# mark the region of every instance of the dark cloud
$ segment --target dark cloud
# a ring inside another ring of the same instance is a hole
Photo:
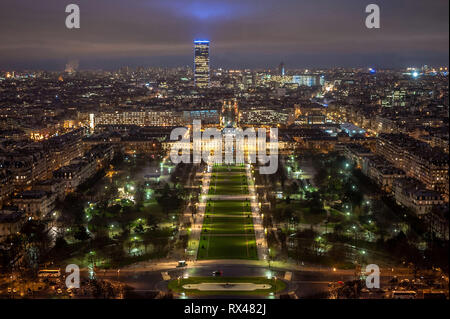
[[[192,63],[192,39],[197,38],[209,38],[212,44],[211,53],[213,66],[254,67],[274,66],[282,60],[292,67],[308,66],[357,65],[403,66],[412,63],[447,64],[449,39],[448,26],[448,0],[387,0],[377,1],[345,0],[161,0],[67,0],[1,0],[0,8],[0,68],[24,67],[31,68],[60,68],[65,60],[74,57],[79,58],[81,67],[117,67],[123,65],[157,65],[162,64],[170,66]],[[81,9],[81,30],[69,30],[65,28],[65,6],[71,2],[79,4]],[[381,8],[381,29],[366,29],[364,24],[365,16],[365,5],[375,1]]]

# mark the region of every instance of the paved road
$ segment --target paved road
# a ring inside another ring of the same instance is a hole
[[[165,267],[157,269],[146,268],[127,269],[121,270],[119,275],[116,270],[109,271],[104,275],[101,270],[98,274],[98,278],[103,278],[117,280],[125,283],[134,288],[137,293],[144,293],[148,291],[161,290],[165,290],[168,282],[163,280],[161,272],[168,272],[171,278],[176,278],[186,276],[212,276],[212,272],[218,270],[223,271],[223,276],[229,277],[240,276],[266,276],[270,274],[279,278],[284,278],[286,271],[292,271],[292,278],[289,284],[289,291],[294,291],[299,298],[306,298],[313,297],[319,294],[328,292],[328,283],[334,281],[343,281],[354,280],[353,271],[343,270],[334,271],[327,269],[312,268],[304,267],[304,269],[296,270],[274,267],[269,268],[267,265],[257,264],[239,264],[237,260],[233,265],[227,261],[222,264],[216,261],[207,263],[198,263],[194,266],[189,266],[185,268],[177,268],[169,264]],[[387,287],[389,281],[394,274],[402,278],[411,277],[404,272],[386,272],[383,276],[383,270],[381,273],[381,287]],[[236,298],[233,296],[227,296],[227,298]],[[84,277],[88,274],[83,272]],[[209,296],[216,298],[219,296]]]
[[[309,266],[297,266],[290,264],[276,262],[272,262],[270,270],[267,263],[260,261],[226,260],[222,261],[212,260],[188,263],[188,267],[182,268],[176,268],[176,262],[144,263],[135,264],[131,267],[124,268],[119,271],[117,269],[105,271],[100,270],[96,274],[98,278],[102,278],[120,281],[134,288],[136,292],[145,296],[145,292],[159,290],[164,291],[167,287],[167,281],[163,281],[162,272],[168,272],[171,278],[175,278],[186,276],[212,276],[212,272],[218,270],[223,270],[223,276],[229,277],[240,276],[266,276],[270,274],[279,278],[284,278],[286,272],[288,271],[292,273],[291,281],[289,281],[289,291],[294,291],[299,298],[308,298],[316,296],[319,294],[328,292],[328,282],[352,280],[354,275],[353,270],[342,270]],[[388,282],[394,274],[401,279],[406,278],[412,279],[407,269],[396,269],[393,273],[391,269],[381,269],[381,287],[388,287]],[[8,278],[0,278],[0,286],[7,286]],[[82,277],[87,278],[89,273],[85,270],[82,270]],[[218,296],[209,296],[212,298],[220,298]],[[227,298],[235,298],[235,296],[227,296]]]

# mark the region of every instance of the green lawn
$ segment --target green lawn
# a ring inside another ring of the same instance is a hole
[[[230,173],[229,171],[214,167],[210,185],[209,195],[237,195],[248,194],[248,186],[246,178],[245,170],[236,167],[232,166]]]
[[[215,181],[225,183],[236,183],[240,184],[241,183],[246,182],[246,177],[245,172],[239,173],[234,172],[232,173],[214,173],[211,178]]]
[[[202,234],[208,235],[215,234],[251,234],[254,232],[252,220],[251,216],[249,217],[211,217],[213,216],[205,218],[202,230]]]
[[[225,173],[234,172],[241,172],[245,173],[245,168],[243,164],[241,165],[217,165],[213,167],[213,172]]]
[[[209,200],[207,203],[206,215],[204,221],[197,258],[200,259],[257,259],[257,253],[250,202],[246,200],[242,201],[230,200]],[[248,188],[244,166],[230,166],[228,171],[228,166],[215,166],[213,170],[213,177],[210,184],[210,194],[215,195],[235,195],[248,194]]]
[[[217,184],[217,186],[211,186],[210,188],[209,195],[243,195],[248,194],[248,188],[245,184],[245,186],[237,185],[221,185]]]
[[[206,211],[207,215],[224,215],[222,214],[231,215],[238,215],[249,214],[251,211],[250,202],[248,201],[221,200],[213,201],[208,201],[208,202]]]
[[[303,206],[300,201],[291,201],[290,204],[287,204],[283,201],[279,201],[276,206],[277,208],[282,210],[287,209],[293,210],[299,219],[299,222],[305,224],[317,224],[323,222],[327,217],[325,210],[321,212],[319,211],[313,211],[308,207]]]
[[[240,236],[223,236],[205,235],[201,235],[200,245],[197,258],[200,260],[207,259],[257,259],[257,255],[256,244],[254,234],[248,236],[244,235]]]
[[[183,292],[189,295],[211,295],[212,292],[208,291],[192,290],[191,289],[187,290],[182,287],[187,284],[212,283],[244,283],[265,284],[269,284],[273,287],[267,290],[243,291],[214,291],[213,294],[216,295],[266,295],[283,291],[287,286],[285,282],[279,279],[262,277],[191,277],[189,278],[182,278],[173,280],[169,282],[168,287],[171,290],[177,293],[181,293]]]

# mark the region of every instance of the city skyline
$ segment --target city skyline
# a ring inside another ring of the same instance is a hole
[[[232,318],[234,314],[286,318],[272,305],[280,305],[291,314],[310,304],[311,299],[449,299],[449,252],[450,224],[449,143],[448,0],[382,0],[371,4],[358,0],[83,0],[68,5],[60,0],[1,0],[0,11],[0,101],[0,298],[13,308],[17,299],[158,299],[155,309],[181,316],[201,314],[204,318]],[[337,301],[332,304],[352,307],[356,302]],[[401,308],[403,318],[412,305],[421,305],[420,301]]]
[[[315,4],[302,1],[260,1],[257,7],[250,1],[152,1],[128,1],[126,6],[117,1],[107,3],[102,0],[77,2],[81,10],[81,29],[69,30],[64,27],[65,4],[50,0],[38,3],[22,0],[20,4],[8,0],[2,2],[0,13],[2,26],[10,31],[1,35],[0,69],[37,69],[60,70],[68,60],[76,58],[80,61],[80,69],[114,69],[124,66],[182,66],[191,64],[191,38],[206,38],[214,41],[212,67],[257,68],[275,67],[283,60],[287,68],[344,66],[349,67],[373,66],[378,67],[404,67],[412,65],[448,65],[448,2],[438,0],[431,7],[422,1],[378,1],[381,11],[381,29],[367,29],[364,25],[366,3],[353,0],[339,1],[325,1]]]

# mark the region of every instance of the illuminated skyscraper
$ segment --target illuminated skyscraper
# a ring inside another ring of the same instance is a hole
[[[209,40],[194,40],[194,78],[195,86],[199,88],[205,88],[209,87],[210,81],[209,53],[209,44],[210,44]]]

